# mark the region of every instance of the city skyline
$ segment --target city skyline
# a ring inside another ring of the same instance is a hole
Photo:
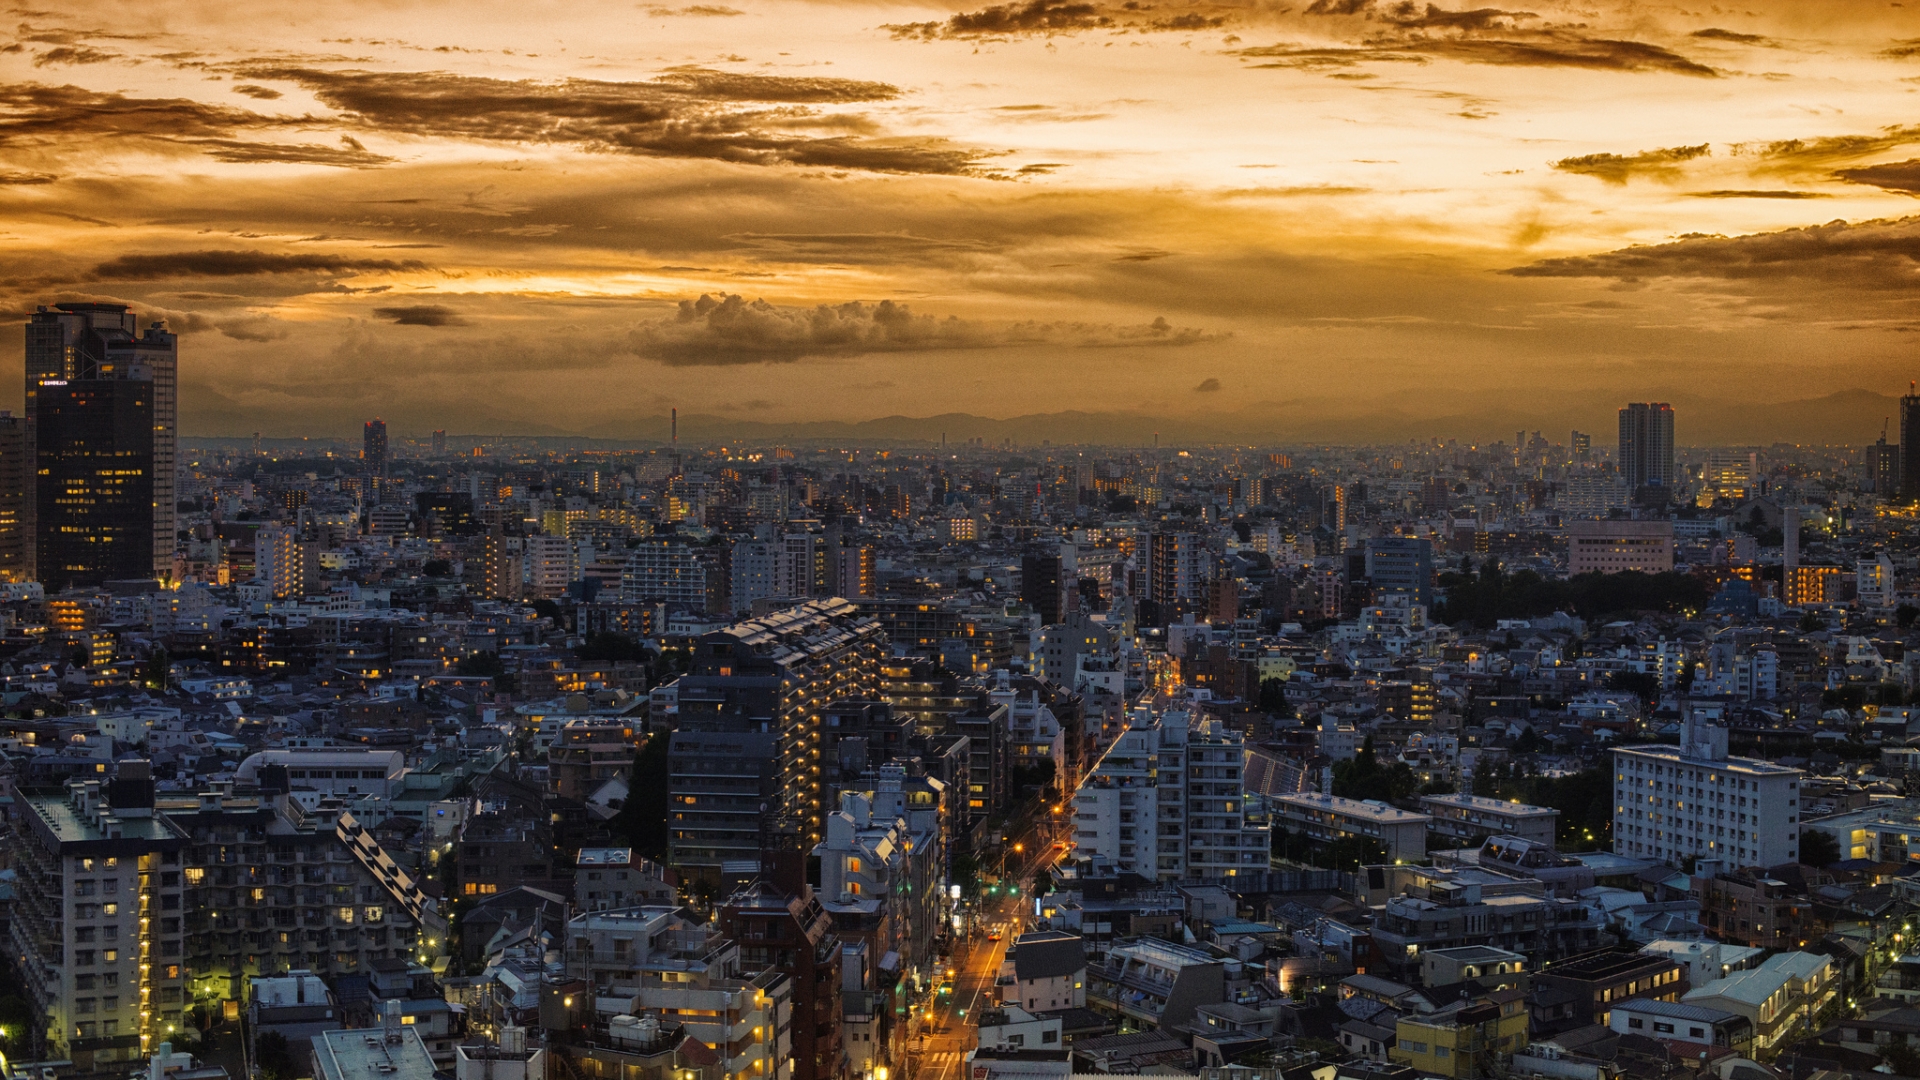
[[[1531,5],[1528,12],[1324,0],[1293,11],[1238,5],[1030,3],[705,5],[549,12],[532,31],[521,7],[471,5],[457,23],[405,9],[289,6],[243,16],[215,8],[88,5],[57,15],[27,11],[0,51],[3,208],[15,254],[3,355],[19,356],[14,328],[40,303],[120,301],[182,335],[181,424],[185,435],[340,434],[378,414],[401,431],[437,429],[641,437],[673,406],[717,436],[950,413],[1069,426],[1090,413],[1106,428],[1215,427],[1226,436],[1373,441],[1381,432],[1491,439],[1516,428],[1601,430],[1620,401],[1672,401],[1683,446],[1777,438],[1868,444],[1891,414],[1910,365],[1916,128],[1908,123],[1920,21],[1885,5],[1772,3],[1719,15],[1663,5]]]

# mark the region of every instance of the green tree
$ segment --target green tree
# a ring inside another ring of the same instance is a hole
[[[1287,681],[1283,679],[1262,679],[1259,684],[1257,707],[1275,719],[1290,717],[1294,715],[1292,705],[1286,700],[1285,693]]]
[[[1817,867],[1825,867],[1840,860],[1841,854],[1838,843],[1831,834],[1823,830],[1813,829],[1805,829],[1800,832],[1799,861],[1806,865]]]
[[[290,1080],[298,1074],[287,1038],[283,1033],[276,1031],[266,1031],[257,1035],[254,1041],[254,1057],[262,1080]]]
[[[637,852],[656,861],[665,860],[669,849],[669,752],[670,732],[654,732],[637,750],[629,773],[627,798],[611,823],[611,830]]]
[[[635,639],[616,633],[596,632],[588,635],[584,643],[576,649],[576,655],[583,661],[599,663],[639,663],[647,658],[647,650]]]
[[[140,681],[146,688],[163,691],[168,687],[170,674],[171,660],[165,648],[156,648],[141,667]]]

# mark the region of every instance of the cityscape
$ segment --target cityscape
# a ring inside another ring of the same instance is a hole
[[[1900,4],[1542,2],[1536,12],[1385,0],[739,0],[726,4],[81,4],[0,28],[1,357],[0,492],[0,1080],[1294,1080],[1920,1080],[1920,214],[1920,20]]]

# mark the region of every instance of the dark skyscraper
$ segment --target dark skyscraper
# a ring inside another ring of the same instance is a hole
[[[27,523],[32,519],[29,502],[33,487],[28,466],[31,447],[27,437],[28,428],[25,418],[12,415],[11,411],[0,411],[0,581],[17,582],[33,580],[33,539]]]
[[[382,419],[376,418],[365,423],[363,437],[363,460],[366,472],[375,476],[385,476],[388,458],[388,438],[387,427]]]
[[[443,456],[446,451],[446,431],[442,429],[437,429],[432,432],[431,439],[431,452],[433,456],[438,457]]]
[[[142,334],[127,305],[67,302],[35,312],[26,329],[27,475],[34,479],[32,496],[23,500],[30,522],[32,573],[51,591],[108,580],[170,577],[175,546],[175,482],[177,434],[177,339],[156,321]]]
[[[1644,487],[1672,485],[1674,478],[1674,416],[1672,408],[1667,403],[1634,403],[1620,410],[1617,465],[1630,491],[1637,492]]]
[[[1920,394],[1911,382],[1909,394],[1902,397],[1900,403],[1900,442],[1897,475],[1898,498],[1903,502],[1920,501]]]

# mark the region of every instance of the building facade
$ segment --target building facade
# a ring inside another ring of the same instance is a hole
[[[1614,846],[1617,854],[1661,860],[1677,867],[1688,857],[1718,860],[1730,866],[1775,866],[1797,860],[1801,771],[1767,761],[1727,756],[1727,730],[1690,718],[1683,725],[1681,745],[1629,747],[1613,750],[1615,778]]]

